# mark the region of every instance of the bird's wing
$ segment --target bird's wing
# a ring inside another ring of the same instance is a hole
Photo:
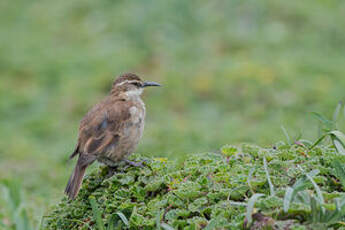
[[[129,108],[129,104],[122,101],[118,101],[110,104],[104,102],[97,105],[92,109],[90,111],[81,122],[79,133],[79,136],[77,150],[79,154],[94,156],[105,151],[108,146],[116,144],[119,139],[121,135],[120,131],[122,127],[130,117]]]

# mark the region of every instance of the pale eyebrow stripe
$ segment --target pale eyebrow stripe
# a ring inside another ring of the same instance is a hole
[[[116,84],[116,86],[120,86],[126,83],[130,83],[139,82],[136,80],[129,81],[127,80],[125,81],[124,81],[120,83]]]

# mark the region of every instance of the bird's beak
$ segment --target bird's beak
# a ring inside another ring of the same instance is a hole
[[[143,87],[157,86],[162,86],[158,83],[154,82],[144,82]]]

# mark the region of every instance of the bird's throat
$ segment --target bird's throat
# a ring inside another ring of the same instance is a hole
[[[123,93],[125,97],[132,100],[135,99],[140,99],[140,95],[142,94],[143,90],[144,89],[137,89],[133,90],[127,91]]]

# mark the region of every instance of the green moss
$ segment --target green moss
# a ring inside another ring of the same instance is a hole
[[[284,197],[287,186],[291,186],[299,179],[304,177],[305,173],[318,168],[320,173],[313,177],[324,195],[326,209],[334,209],[334,199],[344,196],[345,192],[340,185],[331,164],[335,160],[345,163],[332,148],[318,147],[311,151],[299,146],[280,145],[276,148],[262,148],[250,145],[244,145],[237,147],[231,147],[231,154],[222,154],[227,152],[224,146],[223,153],[211,153],[190,155],[181,165],[162,159],[150,159],[134,154],[131,159],[146,161],[145,167],[140,168],[130,167],[121,164],[114,175],[110,176],[108,167],[102,167],[90,173],[85,179],[81,190],[76,200],[70,202],[65,198],[53,208],[45,219],[45,229],[82,229],[95,228],[96,224],[89,201],[90,196],[94,197],[101,212],[103,220],[106,226],[111,216],[118,229],[156,229],[157,225],[165,223],[176,229],[200,229],[206,226],[210,229],[242,229],[245,220],[247,200],[255,193],[262,193],[266,195],[255,203],[255,212],[264,215],[266,222],[254,218],[253,226],[259,229],[274,223],[275,229],[282,229],[287,226],[291,229],[310,229],[317,224],[323,227],[328,224],[314,222],[309,219],[311,212],[309,206],[297,201],[291,203],[289,212],[285,213],[283,209]],[[275,195],[270,197],[270,190],[263,164],[264,155],[268,162],[268,169],[275,191]],[[312,183],[306,185],[306,191],[310,194],[315,193]],[[125,221],[120,217],[121,213],[125,216]],[[333,224],[334,229],[341,227]],[[125,224],[127,219],[129,227]]]

